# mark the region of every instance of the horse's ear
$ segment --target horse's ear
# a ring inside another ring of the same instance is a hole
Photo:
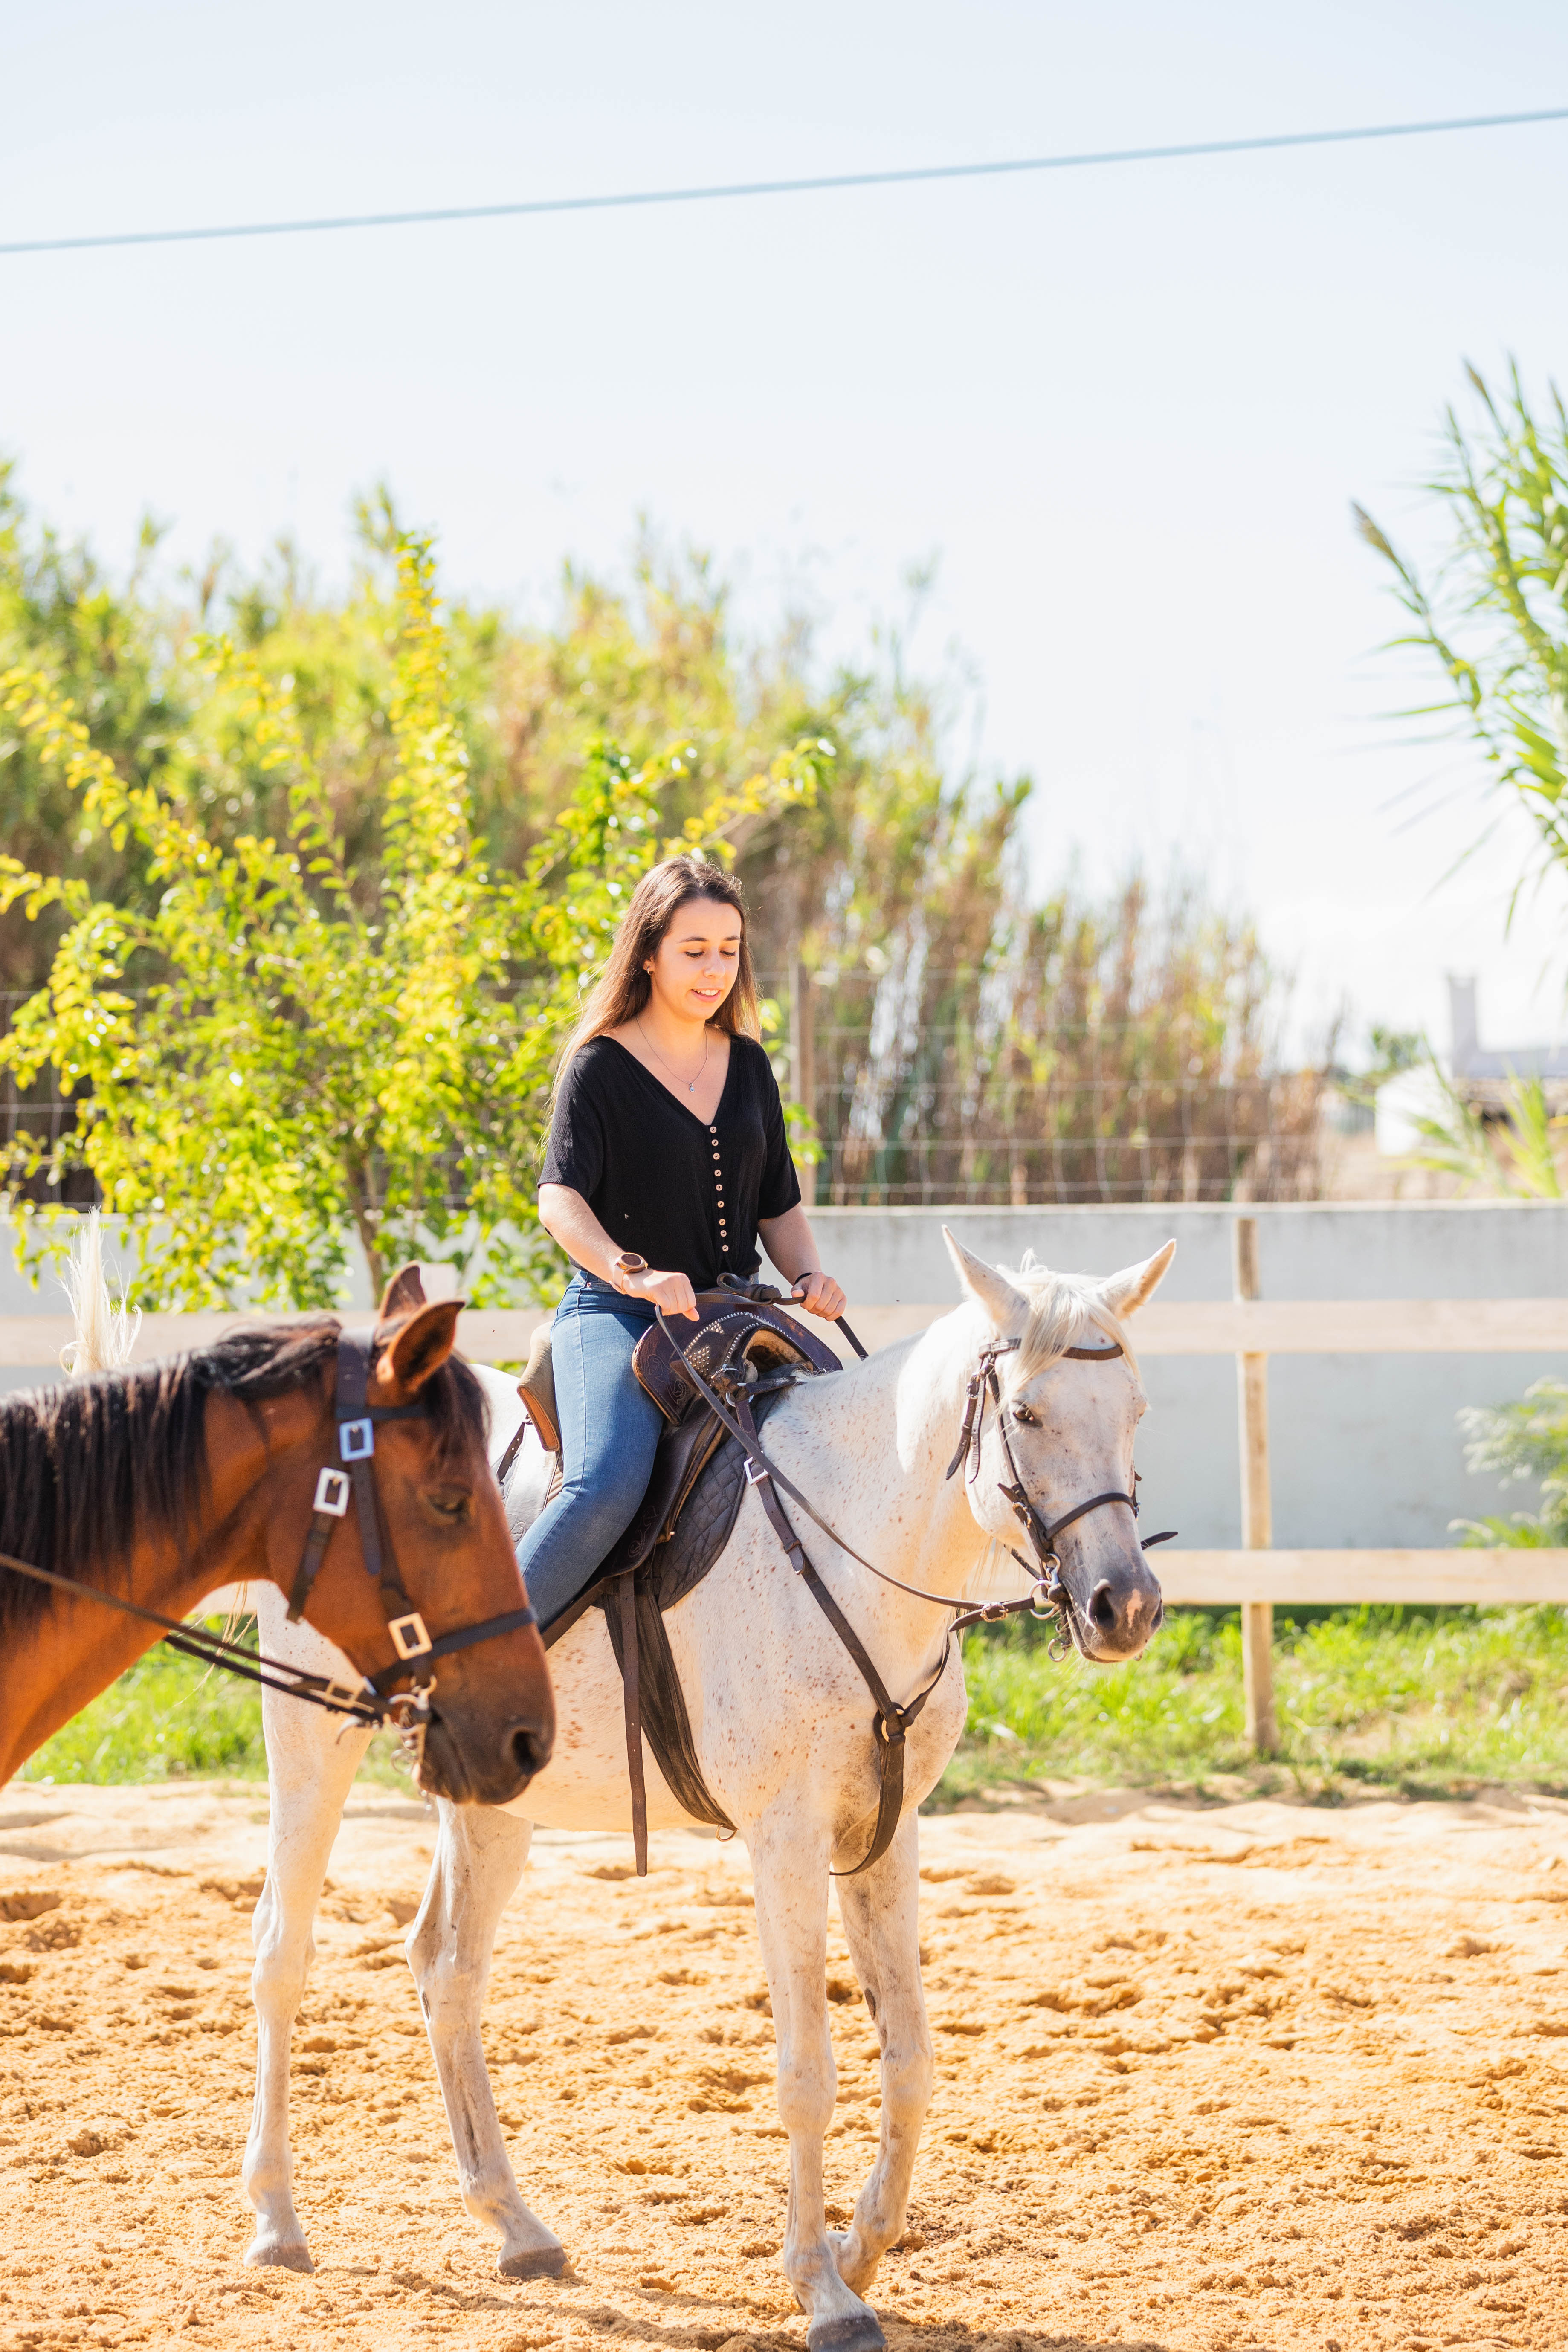
[[[417,1262],[410,1262],[400,1268],[389,1281],[381,1304],[378,1319],[388,1321],[425,1305],[427,1301]]]
[[[1177,1243],[1173,1238],[1145,1261],[1124,1269],[1107,1279],[1100,1287],[1107,1307],[1120,1318],[1125,1318],[1146,1302],[1162,1280],[1174,1255]]]
[[[458,1317],[466,1302],[453,1298],[422,1307],[395,1332],[383,1360],[383,1371],[408,1391],[416,1391],[443,1365],[453,1351]]]
[[[984,1308],[998,1331],[1006,1337],[1020,1335],[1031,1311],[1026,1298],[1010,1283],[1003,1273],[968,1251],[944,1224],[942,1233],[963,1290]]]

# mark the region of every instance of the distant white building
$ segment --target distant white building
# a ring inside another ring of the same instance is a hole
[[[1477,980],[1448,976],[1450,1044],[1446,1073],[1456,1094],[1483,1116],[1499,1116],[1504,1111],[1510,1082],[1529,1078],[1542,1079],[1552,1112],[1568,1111],[1568,1045],[1533,1045],[1498,1049],[1482,1047],[1479,1035]],[[1419,1150],[1423,1139],[1415,1121],[1442,1115],[1446,1108],[1445,1093],[1437,1074],[1427,1065],[1395,1074],[1376,1091],[1375,1138],[1379,1156],[1405,1157]]]

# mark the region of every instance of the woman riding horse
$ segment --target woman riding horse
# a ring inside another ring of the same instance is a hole
[[[574,1270],[553,1322],[552,1350],[563,1459],[563,1487],[525,1535],[518,1559],[542,1626],[558,1617],[588,1582],[643,1499],[662,1418],[632,1370],[632,1349],[659,1310],[696,1319],[696,1296],[728,1272],[749,1276],[759,1265],[758,1238],[808,1311],[829,1321],[845,1312],[845,1293],[821,1267],[788,1147],[778,1087],[759,1037],[757,1000],[740,886],[724,871],[688,854],[664,861],[642,878],[619,926],[605,970],[563,1056],[539,1202],[542,1223],[570,1257]]]

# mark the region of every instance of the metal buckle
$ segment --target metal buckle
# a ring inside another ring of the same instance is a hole
[[[756,1486],[771,1475],[767,1467],[748,1456],[745,1465],[745,1481],[748,1486]]]
[[[389,1622],[388,1631],[400,1660],[409,1661],[428,1654],[433,1646],[423,1620],[417,1611]]]
[[[367,1704],[367,1690],[363,1685],[357,1688],[334,1681],[329,1681],[322,1695],[326,1704],[347,1712],[351,1710],[363,1710]],[[374,1693],[370,1693],[368,1701],[374,1704]]]
[[[372,1419],[365,1417],[339,1423],[340,1458],[346,1463],[371,1458],[374,1452],[374,1432]]]
[[[347,1473],[325,1465],[319,1473],[313,1505],[314,1511],[342,1518],[347,1512],[352,1492],[352,1485]]]
[[[1060,1608],[1059,1560],[1054,1553],[1047,1553],[1040,1561],[1040,1574],[1035,1579],[1030,1600],[1030,1612],[1037,1620],[1042,1621],[1058,1612]]]

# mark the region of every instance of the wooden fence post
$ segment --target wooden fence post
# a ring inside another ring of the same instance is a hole
[[[1245,1549],[1268,1551],[1273,1547],[1268,1424],[1268,1357],[1262,1353],[1244,1353],[1237,1356],[1242,1542]],[[1279,1745],[1273,1691],[1271,1602],[1245,1601],[1242,1618],[1246,1737],[1256,1755],[1273,1755]],[[1239,1302],[1261,1297],[1257,1219],[1238,1216],[1233,1223],[1234,1293]]]
[[[789,971],[790,1003],[790,1081],[793,1098],[815,1119],[814,1004],[810,973],[798,953],[791,957]],[[802,1163],[798,1169],[803,1204],[809,1208],[816,1202],[816,1163]]]

